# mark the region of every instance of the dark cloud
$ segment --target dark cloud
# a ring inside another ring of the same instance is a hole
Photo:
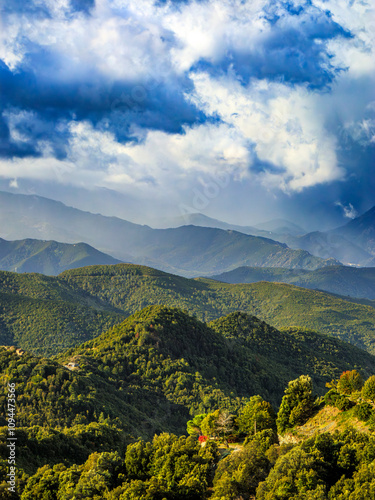
[[[313,114],[310,95],[335,95],[336,102],[328,101],[323,117],[305,136],[300,144],[321,143],[320,137],[331,136],[332,150],[337,146],[337,164],[346,174],[342,179],[327,176],[301,192],[286,193],[260,186],[267,173],[284,181],[295,172],[281,164],[259,160],[255,152],[257,134],[252,130],[242,139],[234,119],[227,135],[234,134],[226,143],[221,136],[227,156],[218,150],[214,158],[230,158],[236,172],[236,155],[243,144],[253,164],[247,168],[252,176],[251,185],[245,180],[230,185],[210,207],[225,219],[225,211],[239,217],[243,211],[250,213],[260,207],[266,213],[268,205],[276,214],[282,210],[293,219],[298,215],[312,227],[340,225],[344,216],[336,201],[362,212],[374,204],[375,180],[373,173],[374,146],[371,135],[361,122],[374,119],[364,111],[369,102],[375,98],[368,89],[374,88],[359,75],[349,80],[348,87],[339,94],[335,85],[348,72],[343,60],[330,53],[330,42],[341,39],[344,44],[356,35],[340,24],[340,17],[313,6],[312,2],[269,1],[250,18],[252,5],[247,11],[249,20],[239,18],[240,5],[225,3],[223,11],[233,9],[227,19],[228,29],[220,27],[220,20],[209,18],[211,4],[186,0],[156,0],[150,18],[133,5],[124,3],[123,10],[112,10],[110,1],[103,19],[96,19],[95,0],[71,0],[67,8],[52,3],[23,0],[5,1],[2,10],[5,25],[18,18],[27,19],[26,28],[41,19],[52,22],[48,34],[24,31],[21,20],[11,31],[8,66],[0,60],[0,157],[12,159],[43,156],[43,144],[47,143],[50,156],[61,160],[69,156],[69,142],[72,138],[70,122],[90,121],[89,133],[110,131],[118,141],[144,144],[148,132],[155,130],[178,135],[177,142],[186,134],[186,128],[204,124],[208,126],[183,155],[193,155],[193,164],[214,165],[211,154],[216,145],[215,127],[208,127],[221,121],[220,114],[213,105],[208,118],[203,111],[196,93],[189,71],[206,72],[213,81],[228,82],[228,108],[238,111],[238,123],[243,118],[241,106],[251,89],[251,80],[263,80],[265,90],[254,93],[252,107],[261,128],[272,118],[272,111],[267,108],[268,99],[276,99],[279,88],[283,87],[283,97],[301,88],[300,104],[294,108],[297,118],[306,98],[306,108]],[[207,32],[223,38],[206,41],[204,34],[197,30],[202,51],[193,37],[189,39],[190,21],[196,15],[207,15]],[[298,132],[288,134],[288,120],[280,120],[281,140],[274,131],[275,141],[296,141],[289,149],[298,155]],[[145,173],[139,180],[145,184],[165,188],[159,178],[145,167]],[[164,151],[155,151],[155,164],[164,165]],[[159,16],[164,8],[173,19],[164,25]],[[202,148],[202,157],[194,157],[207,132],[207,146]],[[107,157],[115,158],[116,145],[97,166],[101,169]],[[237,84],[241,89],[238,108],[234,93]],[[134,66],[117,71],[117,62]],[[257,14],[266,27],[258,32]],[[113,46],[115,64],[107,64]],[[189,167],[189,182],[195,177],[194,168]],[[109,25],[102,34],[97,33],[107,21]],[[84,35],[75,37],[74,28]],[[279,160],[280,156],[267,156],[263,157]],[[177,185],[171,175],[172,190]],[[170,26],[177,19],[177,29]],[[185,159],[176,154],[177,162]]]
[[[352,35],[333,20],[329,12],[325,12],[311,7],[310,3],[294,8],[292,4],[286,2],[276,14],[266,16],[268,23],[272,24],[272,31],[261,37],[256,47],[243,48],[239,50],[230,48],[223,59],[218,63],[213,64],[206,60],[202,60],[196,65],[196,69],[205,69],[213,75],[233,69],[241,78],[244,84],[248,84],[250,78],[264,79],[292,84],[306,84],[309,89],[327,89],[338,74],[346,68],[336,66],[332,61],[326,42],[338,37],[351,37]],[[291,22],[290,15],[298,19]]]
[[[2,144],[0,151],[1,156],[9,156],[39,155],[36,144],[40,139],[49,139],[58,158],[64,158],[69,132],[60,126],[63,120],[87,120],[100,129],[104,128],[113,132],[119,141],[134,140],[131,130],[137,127],[154,130],[161,130],[171,133],[182,133],[184,125],[203,122],[206,116],[184,97],[184,93],[192,90],[192,82],[184,76],[167,80],[139,81],[127,82],[111,80],[89,68],[77,74],[73,71],[62,80],[57,76],[62,74],[63,62],[46,50],[37,50],[28,54],[22,68],[13,72],[0,60],[0,77],[2,97],[1,112],[17,113],[21,110],[34,113],[32,118],[26,118],[17,125],[17,130],[29,137],[28,145],[11,142],[6,117],[2,116],[0,129]],[[31,119],[35,124],[29,123]]]
[[[47,5],[42,2],[35,2],[32,0],[12,0],[3,2],[1,9],[4,16],[11,14],[21,14],[39,18],[47,18],[52,16],[51,12]],[[95,0],[70,0],[69,7],[66,12],[66,15],[70,15],[83,12],[89,14],[95,5]]]
[[[95,6],[95,0],[72,0],[70,1],[71,9],[75,12],[84,12],[88,14]]]

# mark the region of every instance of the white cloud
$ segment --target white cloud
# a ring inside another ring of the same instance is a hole
[[[196,74],[191,76],[195,83],[195,92],[194,101],[209,114],[218,114],[224,122],[233,126],[244,141],[252,142],[258,159],[279,168],[266,170],[261,176],[263,183],[270,187],[279,187],[286,191],[293,190],[299,191],[307,187],[341,178],[344,174],[337,164],[336,153],[336,138],[325,129],[323,112],[319,111],[319,96],[310,93],[302,87],[293,89],[285,85],[260,81],[254,81],[245,88],[239,82],[228,78],[213,80],[206,74]]]
[[[97,130],[86,121],[66,124],[70,131],[67,160],[60,161],[53,158],[51,145],[44,139],[38,146],[44,157],[0,162],[0,174],[4,176],[54,179],[67,183],[107,186],[121,190],[138,189],[156,193],[162,189],[169,191],[196,182],[197,174],[229,172],[232,177],[238,179],[251,175],[269,188],[280,188],[287,192],[296,191],[343,178],[345,173],[336,160],[337,130],[331,130],[328,124],[336,114],[340,116],[341,126],[357,141],[373,142],[373,121],[363,115],[374,87],[374,19],[371,4],[365,1],[349,3],[345,0],[314,0],[311,9],[330,10],[335,21],[353,33],[354,37],[327,42],[335,64],[349,68],[335,79],[331,92],[323,94],[307,90],[306,85],[295,86],[252,78],[247,86],[241,84],[234,70],[229,70],[225,76],[211,76],[198,70],[190,75],[195,90],[186,96],[208,115],[219,115],[223,123],[215,124],[208,123],[185,128],[184,134],[170,134],[155,130],[135,131],[137,141],[120,144],[111,133]],[[153,0],[97,0],[91,16],[68,16],[69,0],[39,0],[51,11],[51,17],[33,19],[24,14],[9,16],[0,33],[0,56],[11,69],[18,71],[31,49],[40,46],[53,53],[54,71],[47,65],[38,69],[38,77],[61,82],[80,81],[87,84],[94,82],[98,75],[105,77],[109,87],[115,82],[142,82],[155,78],[168,86],[168,81],[175,81],[203,58],[215,64],[232,51],[248,53],[264,50],[263,45],[272,34],[272,25],[265,20],[264,11],[267,1],[213,0],[175,5],[170,2],[158,7]],[[18,125],[24,120],[30,120],[30,112],[13,111],[7,115],[13,142],[25,143],[30,140]],[[288,16],[277,2],[274,7],[282,17],[279,25],[286,30],[291,27],[298,28],[299,16]],[[260,161],[273,167],[260,172],[251,168],[255,155]]]
[[[353,219],[357,217],[358,213],[351,203],[350,203],[346,206],[345,206],[339,201],[338,200],[335,204],[335,205],[340,207],[343,211],[344,215],[344,217],[351,219]]]
[[[353,78],[360,78],[366,75],[373,74],[375,69],[375,5],[373,1],[369,0],[364,0],[349,2],[346,0],[314,0],[314,4],[320,8],[330,10],[333,20],[352,34],[351,38],[336,40],[332,40],[328,42],[328,48],[334,57],[334,62],[343,67],[348,68],[349,75]]]
[[[213,176],[227,174],[236,179],[246,176],[251,157],[245,143],[233,127],[223,124],[216,125],[207,124],[185,129],[185,134],[170,134],[158,131],[149,131],[143,142],[118,143],[112,133],[96,131],[89,122],[70,122],[69,127],[71,135],[67,160],[59,161],[52,157],[49,143],[40,142],[39,149],[45,154],[40,158],[26,158],[0,161],[0,175],[4,177],[18,177],[43,180],[54,180],[61,183],[87,187],[107,187],[123,192],[149,194],[161,199],[167,195],[178,199],[179,190],[188,190],[200,174]]]

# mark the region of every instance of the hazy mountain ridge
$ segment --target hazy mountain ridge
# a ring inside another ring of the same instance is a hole
[[[31,238],[62,241],[69,243],[84,242],[122,261],[146,264],[164,270],[187,276],[194,276],[220,273],[244,265],[314,269],[328,265],[336,265],[340,263],[333,259],[324,260],[313,256],[306,251],[289,249],[283,244],[269,239],[256,237],[230,230],[189,226],[172,229],[153,229],[147,226],[142,226],[114,217],[107,217],[78,210],[48,199],[35,196],[19,195],[0,193],[0,220],[1,236],[8,239]]]
[[[334,230],[334,233],[340,234],[363,248],[374,257],[375,255],[375,206],[368,211],[352,220],[345,225]]]
[[[375,267],[375,206],[369,211],[338,228],[328,231],[313,231],[307,232],[297,225],[282,219],[277,219],[253,226],[242,226],[226,223],[206,216],[202,214],[188,214],[175,220],[175,224],[192,224],[201,226],[231,229],[251,235],[262,236],[286,244],[293,249],[301,249],[323,259],[336,259],[345,264],[350,265]]]
[[[306,288],[313,289],[317,289],[343,296],[350,296],[356,298],[366,298],[371,300],[375,299],[375,268],[357,268],[345,266],[333,266],[319,269],[312,271],[292,269],[285,269],[246,267],[242,267],[235,270],[211,277],[223,282],[236,284],[241,283],[255,283],[260,281],[279,282],[287,283]]]
[[[303,249],[321,258],[334,258],[348,265],[373,267],[373,256],[363,248],[358,245],[355,240],[351,241],[339,233],[314,231],[301,236],[285,235],[286,234],[277,236],[278,241],[286,243],[290,248],[297,249]]]

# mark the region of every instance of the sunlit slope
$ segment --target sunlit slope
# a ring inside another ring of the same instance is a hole
[[[346,301],[321,292],[301,288],[286,284],[261,282],[253,284],[235,285],[226,284],[207,279],[190,280],[165,273],[150,268],[123,264],[115,266],[98,266],[68,271],[58,277],[69,284],[82,289],[128,314],[149,304],[162,304],[179,307],[197,315],[201,320],[208,321],[235,311],[242,311],[254,315],[278,328],[296,326],[308,328],[335,336],[366,349],[370,352],[375,352],[375,310],[371,307]]]
[[[113,266],[93,266],[67,271],[56,277],[48,277],[32,274],[0,273],[0,344],[14,343],[41,354],[52,354],[99,335],[104,329],[149,305],[157,304],[181,308],[207,322],[236,311],[241,311],[255,316],[277,328],[297,327],[310,329],[337,337],[374,353],[375,326],[375,311],[372,307],[343,300],[325,293],[301,288],[286,284],[261,282],[253,284],[230,285],[207,279],[191,280],[141,266],[122,264]],[[51,348],[51,339],[56,340]]]

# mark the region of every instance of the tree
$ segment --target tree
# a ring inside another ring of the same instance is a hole
[[[282,399],[276,422],[279,433],[284,433],[286,430],[295,426],[303,424],[311,415],[313,410],[314,400],[312,393],[312,381],[310,376],[306,375],[301,375],[299,378],[289,382],[288,386],[285,391],[285,395]]]
[[[272,500],[276,498],[279,500],[295,500],[305,498],[323,500],[326,498],[325,487],[316,470],[316,463],[314,457],[303,450],[299,447],[295,447],[284,455],[278,458],[275,465],[264,482],[260,483],[256,492],[256,498],[260,500]]]
[[[375,375],[371,375],[366,381],[364,385],[362,390],[362,394],[363,398],[369,400],[373,403],[375,403]]]
[[[187,424],[187,430],[188,434],[196,437],[202,435],[201,424],[204,419],[207,415],[208,414],[201,414],[194,416],[194,418],[193,419],[188,421]]]
[[[270,464],[262,449],[254,442],[245,447],[241,450],[219,461],[213,482],[214,486],[212,500],[234,500],[242,498],[249,498],[249,494],[254,495],[259,482],[265,480],[270,470]]]
[[[148,471],[150,464],[152,449],[151,443],[146,443],[142,440],[141,440],[133,444],[128,445],[125,456],[125,462],[126,472],[128,476],[132,479],[145,479],[148,475]]]
[[[238,427],[240,432],[249,435],[267,429],[273,429],[276,433],[276,416],[271,404],[263,400],[261,396],[257,395],[250,398],[249,402],[245,406],[239,413],[237,420]]]
[[[216,427],[218,434],[222,436],[225,439],[227,435],[231,433],[233,430],[233,425],[234,415],[231,414],[227,411],[221,411],[219,415],[216,423]]]
[[[201,430],[203,434],[211,437],[217,437],[218,434],[217,429],[217,422],[220,414],[220,410],[217,410],[213,412],[206,415],[206,417],[202,420],[201,425]]]
[[[363,380],[360,374],[355,370],[350,371],[346,371],[342,373],[338,382],[337,387],[338,391],[345,394],[352,394],[353,392],[360,391],[363,385]]]

